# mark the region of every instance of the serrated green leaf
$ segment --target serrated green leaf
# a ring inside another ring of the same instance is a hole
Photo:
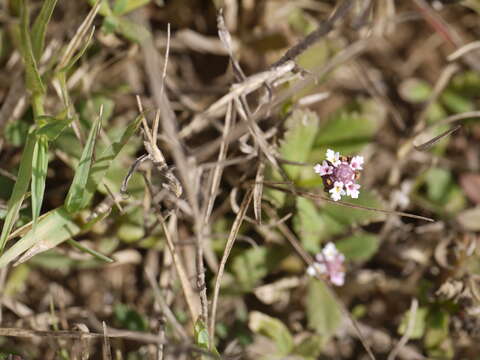
[[[335,244],[338,250],[345,255],[346,258],[350,260],[361,261],[366,261],[370,259],[377,251],[379,247],[380,243],[380,239],[375,235],[361,232],[354,235],[347,237],[336,242]]]
[[[32,41],[33,53],[35,58],[37,62],[39,61],[43,51],[46,31],[47,27],[56,4],[58,0],[44,0],[41,10],[34,23],[32,29]]]
[[[314,161],[325,158],[325,153],[328,148],[333,149],[344,155],[354,154],[362,149],[365,145],[369,143],[379,128],[382,119],[372,116],[368,116],[357,111],[348,111],[341,109],[328,118],[326,122],[321,125],[315,140],[315,156]]]
[[[115,15],[120,16],[126,14],[135,10],[141,7],[150,3],[150,0],[116,0],[113,7],[113,11]]]
[[[286,131],[280,145],[279,152],[283,158],[290,161],[303,162],[307,161],[318,129],[319,122],[317,114],[309,110],[303,110],[295,110],[285,123]],[[284,167],[286,172],[292,180],[297,178],[301,170],[301,166],[285,165]]]
[[[17,217],[24,198],[27,192],[31,177],[33,153],[35,145],[35,134],[30,133],[27,140],[22,156],[19,170],[12,194],[7,205],[7,212],[0,237],[0,252],[2,252],[5,246],[8,237],[14,225],[14,223]]]
[[[29,26],[29,12],[25,0],[20,1],[21,7],[21,17],[19,33],[20,49],[25,66],[26,80],[27,87],[33,94],[42,94],[45,92],[45,88],[41,79],[33,51],[31,37],[30,38],[31,32]]]
[[[307,296],[306,301],[306,307],[308,324],[309,328],[314,330],[326,340],[331,336],[334,335],[340,326],[342,321],[342,313],[340,308],[335,299],[328,290],[324,283],[313,278],[309,279]]]
[[[37,137],[33,152],[32,167],[31,195],[32,207],[32,215],[33,229],[35,229],[37,224],[38,218],[40,214],[44,196],[46,178],[48,167],[48,140],[43,137]]]
[[[100,114],[94,123],[91,128],[79,163],[77,168],[65,202],[65,206],[67,210],[73,213],[84,208],[88,205],[89,199],[84,194],[86,190],[86,186],[90,173],[94,150],[96,141],[102,122],[102,114]]]
[[[292,352],[294,344],[292,335],[286,326],[279,320],[257,311],[250,312],[249,326],[252,331],[266,336],[275,342],[279,355],[286,356]]]
[[[426,326],[426,321],[428,310],[426,307],[421,307],[416,310],[413,329],[409,334],[409,339],[418,339],[422,338],[425,332]],[[408,310],[403,316],[400,324],[398,330],[399,335],[404,335],[408,325],[413,314]]]

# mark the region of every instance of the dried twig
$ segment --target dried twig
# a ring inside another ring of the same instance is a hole
[[[224,269],[239,230],[247,211],[249,205],[252,198],[252,190],[250,187],[245,195],[239,210],[230,231],[218,271],[216,276],[213,295],[212,299],[211,314],[209,328],[209,333],[213,342],[217,305],[220,288],[221,281],[223,276]]]

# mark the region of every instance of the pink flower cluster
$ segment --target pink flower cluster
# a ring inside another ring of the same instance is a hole
[[[325,191],[329,193],[334,202],[340,200],[342,196],[346,195],[354,198],[358,198],[359,194],[360,185],[356,183],[364,162],[364,158],[361,156],[348,157],[342,156],[338,152],[328,149],[326,153],[326,160],[324,160],[322,164],[315,164],[314,171],[321,176],[324,184]]]
[[[330,242],[325,245],[325,246],[320,253],[315,256],[315,262],[307,268],[307,274],[311,276],[320,275],[326,275],[331,283],[337,286],[342,286],[345,281],[345,271],[344,264],[345,258],[343,254],[338,251],[334,243]]]

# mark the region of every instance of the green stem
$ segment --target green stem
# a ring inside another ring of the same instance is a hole
[[[43,94],[33,94],[32,97],[32,106],[35,119],[39,117],[39,116],[43,116],[45,113],[44,107],[45,97]]]

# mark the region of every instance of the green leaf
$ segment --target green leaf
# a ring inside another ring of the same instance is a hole
[[[346,258],[350,260],[361,261],[366,261],[370,259],[377,251],[379,247],[380,243],[380,239],[375,235],[362,232],[356,234],[340,240],[335,243],[336,246],[339,251],[344,254]]]
[[[90,130],[78,167],[77,167],[73,181],[68,193],[65,204],[67,210],[73,213],[84,208],[88,205],[89,199],[84,194],[86,190],[86,186],[90,173],[94,150],[97,136],[101,126],[102,114],[100,113]]]
[[[122,35],[127,39],[133,42],[140,44],[152,37],[151,36],[150,32],[143,26],[122,17],[115,17],[115,21],[117,25],[116,30],[118,33]]]
[[[451,173],[445,169],[439,168],[431,168],[426,171],[425,177],[427,186],[427,194],[430,200],[434,202],[443,202],[448,191],[448,187],[450,186],[452,179]]]
[[[12,194],[8,202],[7,207],[8,208],[4,223],[0,237],[0,253],[3,251],[8,237],[14,225],[24,198],[27,192],[31,177],[33,153],[35,145],[35,137],[32,132],[28,137],[22,156],[19,170]]]
[[[52,141],[62,134],[62,132],[73,122],[73,118],[58,119],[48,116],[43,116],[36,119],[42,122],[36,131],[36,135],[39,137],[45,137],[48,141]]]
[[[262,278],[268,274],[270,270],[274,268],[284,256],[280,249],[276,249],[263,247],[255,247],[243,251],[232,260],[232,269],[237,280],[236,287],[236,291],[240,290],[245,292],[249,292],[259,283]]]
[[[339,234],[344,231],[345,227],[334,219],[318,209],[316,205],[310,200],[299,197],[296,199],[297,211],[293,219],[293,225],[295,231],[299,237],[304,248],[311,253],[316,253],[320,251],[320,245],[323,240],[333,235]]]
[[[27,88],[35,94],[43,94],[45,90],[43,83],[41,79],[33,51],[31,38],[30,36],[31,32],[29,26],[29,15],[28,8],[24,0],[21,0],[21,9],[20,36],[20,50],[25,66]]]
[[[139,115],[127,128],[120,136],[118,139],[112,141],[111,145],[106,148],[100,155],[96,157],[96,160],[92,167],[86,186],[84,196],[84,202],[88,203],[91,199],[99,186],[102,182],[105,175],[111,166],[113,161],[127,143],[138,128],[143,115]]]
[[[136,311],[132,309],[128,306],[124,304],[116,304],[114,307],[114,311],[115,319],[120,323],[121,327],[127,329],[131,331],[143,331],[143,332],[148,330],[148,323],[145,317],[141,315]]]
[[[409,339],[418,339],[422,338],[425,332],[426,326],[426,320],[428,312],[428,309],[424,307],[419,307],[416,312],[414,322],[413,329],[410,333]],[[405,332],[410,321],[412,315],[409,309],[403,316],[397,332],[401,335],[405,334]]]
[[[78,249],[83,252],[87,253],[91,255],[95,258],[104,262],[110,263],[114,262],[114,260],[94,250],[89,248],[78,242],[72,239],[68,239],[67,242],[70,245]]]
[[[79,234],[82,228],[66,210],[63,206],[49,212],[42,216],[39,220],[36,228],[35,233],[31,230],[4,253],[0,258],[0,268],[5,266],[20,255],[29,250],[22,258],[21,262],[40,252],[48,250],[58,245],[68,239]]]
[[[467,97],[461,94],[454,92],[450,90],[447,90],[442,93],[441,98],[442,103],[451,111],[454,113],[460,113],[467,112],[475,110],[475,105],[473,101]]]
[[[409,78],[402,82],[400,86],[399,91],[403,99],[404,99],[412,103],[420,103],[424,102],[428,100],[432,93],[432,88],[430,84],[424,80],[416,78]]]
[[[372,222],[383,221],[385,218],[385,214],[377,212],[340,206],[332,203],[328,203],[323,207],[323,211],[339,223],[347,226],[358,225],[366,225]],[[353,204],[378,209],[385,209],[384,203],[377,193],[361,189],[360,194],[358,199],[343,198],[342,201]]]
[[[329,291],[324,283],[315,279],[311,278],[308,284],[308,291],[306,301],[306,306],[308,326],[322,336],[325,341],[337,331],[341,324],[342,320],[342,313],[340,308],[335,299]]]
[[[250,312],[249,326],[252,331],[266,336],[275,342],[279,355],[286,356],[292,352],[294,345],[293,338],[286,326],[279,320],[257,311]]]
[[[113,7],[113,12],[118,16],[126,14],[133,11],[138,8],[150,3],[150,0],[116,0]]]
[[[34,23],[32,29],[32,39],[33,53],[35,58],[37,62],[39,61],[43,51],[46,31],[47,27],[56,4],[58,0],[44,0],[41,10]]]
[[[293,353],[296,355],[300,355],[305,360],[314,360],[319,359],[323,346],[323,340],[321,336],[316,334],[313,334],[304,339],[301,343],[295,346]]]
[[[428,351],[429,356],[437,358],[448,359],[453,358],[453,350],[451,340],[449,336],[449,329],[450,315],[444,310],[434,308],[429,313],[427,317],[426,327],[426,331],[424,339],[424,344]]]
[[[32,207],[32,213],[33,229],[35,229],[37,224],[38,218],[40,214],[44,196],[46,178],[48,167],[48,142],[46,138],[42,137],[37,137],[33,152],[32,167],[31,195]]]
[[[286,130],[279,149],[281,156],[285,159],[290,161],[303,162],[307,161],[315,139],[319,123],[318,116],[313,112],[309,110],[295,110],[291,116],[287,119],[285,124]],[[291,165],[285,165],[285,170],[291,179],[296,179],[300,173],[302,167]]]
[[[365,145],[369,143],[379,128],[383,119],[384,115],[382,110],[377,108],[373,105],[366,102],[362,108],[351,111],[346,110],[342,108],[327,119],[320,127],[315,142],[315,152],[312,159],[318,163],[318,159],[324,159],[326,151],[329,148],[339,152],[343,155],[353,154],[361,150]]]

